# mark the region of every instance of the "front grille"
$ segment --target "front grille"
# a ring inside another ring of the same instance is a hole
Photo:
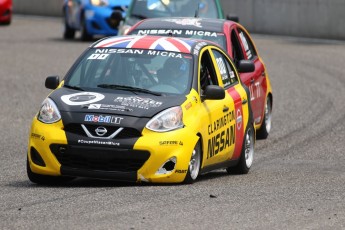
[[[114,137],[114,139],[137,138],[140,137],[141,133],[137,130],[133,128],[124,128],[119,134]],[[72,123],[65,126],[64,131],[68,132],[86,137],[88,137],[87,136],[81,125],[81,124]],[[97,136],[97,135],[95,131],[101,125],[84,124],[84,125],[87,129],[93,136]],[[109,126],[103,126],[108,130],[107,135],[103,136],[105,137],[109,136],[119,129],[121,127]]]
[[[97,22],[93,21],[91,23],[92,27],[96,29],[96,30],[100,30],[101,28]]]
[[[150,152],[146,151],[119,149],[98,147],[82,146],[61,145],[57,144],[53,144],[49,147],[53,153],[62,166],[67,167],[78,169],[91,170],[107,171],[126,172],[131,172],[139,170],[147,160],[150,156]]]

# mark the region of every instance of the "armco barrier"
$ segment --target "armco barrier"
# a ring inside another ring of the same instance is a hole
[[[224,0],[222,1],[224,12],[236,14],[239,16],[240,22],[242,24],[251,32],[270,34],[274,34],[294,36],[345,40],[345,0]]]
[[[282,35],[311,37],[317,38],[338,39],[345,40],[345,0],[221,0],[225,14],[234,14],[238,16],[241,22],[250,32]],[[62,16],[62,4],[63,0],[13,0],[14,8],[14,13],[48,16]]]
[[[23,14],[33,15],[48,16],[62,16],[62,10],[63,0],[13,0],[13,9],[14,13]]]

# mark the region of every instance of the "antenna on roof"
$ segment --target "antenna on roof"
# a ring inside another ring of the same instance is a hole
[[[199,17],[199,13],[200,7],[201,2],[199,2],[197,8],[195,12],[195,16],[193,17],[198,18]]]

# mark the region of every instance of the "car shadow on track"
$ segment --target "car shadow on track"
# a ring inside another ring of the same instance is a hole
[[[44,188],[47,187],[52,188],[56,187],[57,188],[59,187],[64,188],[62,187],[71,188],[76,188],[81,187],[79,188],[84,188],[91,187],[89,188],[106,187],[128,187],[139,186],[142,184],[138,183],[134,183],[117,181],[109,180],[101,180],[85,178],[78,178],[71,181],[63,183],[53,184],[37,184],[33,183],[28,180],[18,181],[14,181],[10,183],[7,184],[7,186],[12,187],[18,188],[31,187],[40,187]]]
[[[42,185],[33,183],[28,180],[30,179],[18,181],[13,181],[7,184],[8,187],[23,188],[33,187],[40,188],[38,187],[45,188],[60,188],[58,187],[65,188],[63,187],[70,188],[85,188],[114,187],[123,187],[156,186],[191,186],[196,185],[203,182],[210,181],[218,179],[221,179],[225,177],[240,176],[241,175],[229,174],[224,170],[216,170],[218,171],[213,171],[205,174],[199,175],[198,179],[196,180],[194,184],[174,183],[152,183],[142,182],[138,183],[132,182],[127,182],[110,180],[106,180],[87,178],[77,178],[71,181],[63,183]]]

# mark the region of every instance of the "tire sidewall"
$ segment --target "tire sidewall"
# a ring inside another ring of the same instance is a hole
[[[193,151],[196,150],[198,155],[198,172],[195,178],[193,180],[192,173],[190,170],[190,165],[189,165],[191,160],[193,156],[192,155],[194,153],[191,153],[191,156],[188,166],[188,170],[185,178],[184,183],[189,184],[191,184],[195,182],[199,175],[201,166],[202,159],[201,146],[201,142],[199,139],[195,146],[193,150]]]

